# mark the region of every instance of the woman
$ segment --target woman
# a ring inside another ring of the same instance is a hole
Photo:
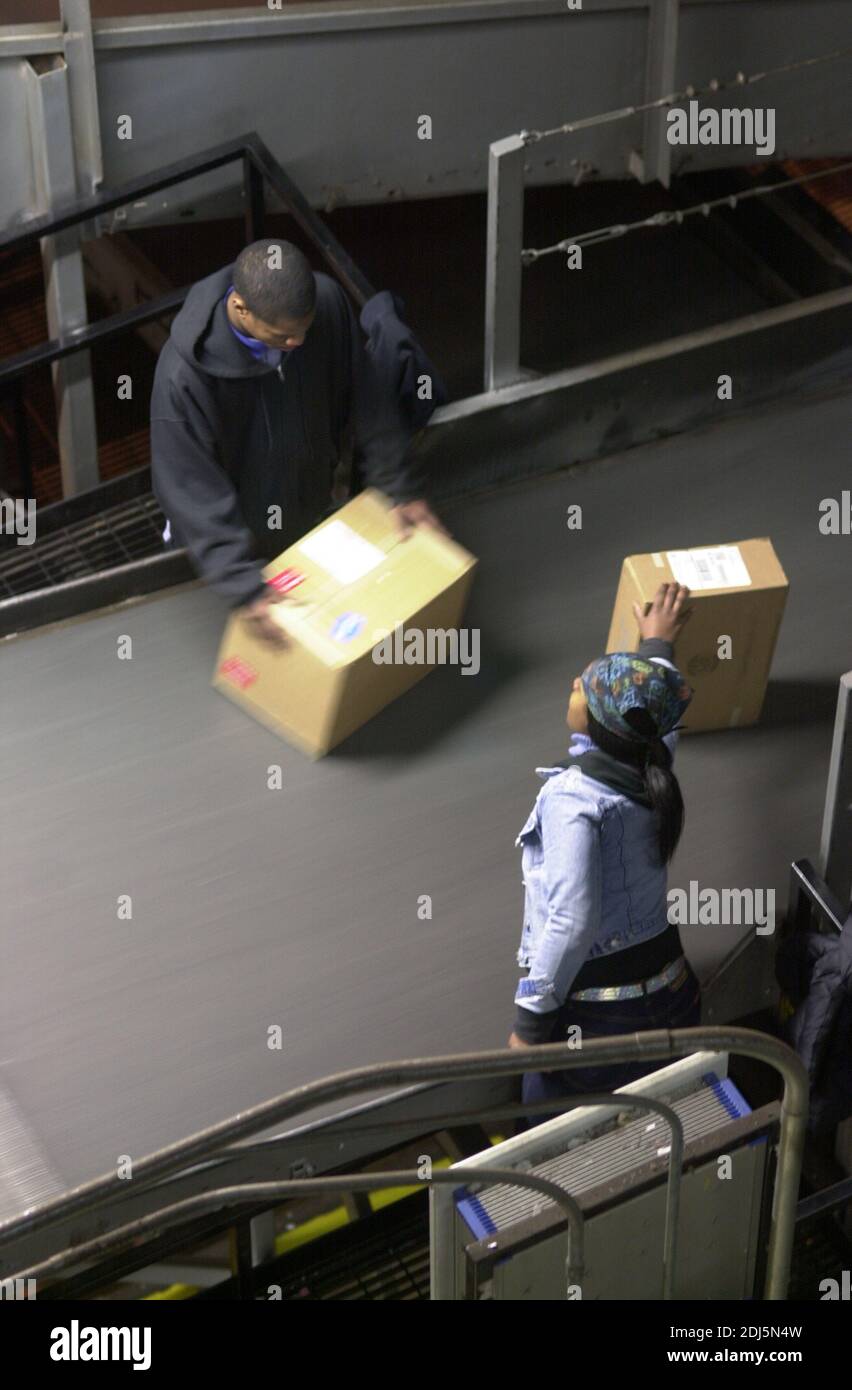
[[[684,825],[681,792],[671,768],[677,727],[693,693],[673,664],[673,644],[689,614],[687,587],[662,583],[647,614],[633,605],[642,639],[638,653],[613,653],[592,663],[574,683],[566,720],[574,735],[566,762],[538,771],[547,780],[516,843],[522,845],[526,908],[518,962],[527,972],[516,992],[516,1019],[508,1046],[519,1048],[552,1041],[576,1041],[649,1029],[697,1026],[700,1020],[699,983],[683,954],[677,926],[667,920],[667,867]],[[527,1104],[577,1093],[615,1089],[666,1063],[635,1062],[524,1076],[523,1097]]]

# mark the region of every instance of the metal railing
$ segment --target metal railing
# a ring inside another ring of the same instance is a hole
[[[674,104],[733,88],[740,90],[770,77],[808,69],[852,55],[852,46],[751,74],[739,72],[729,80],[713,79],[702,87],[690,85],[673,91],[676,64],[679,0],[652,0],[649,10],[645,101],[543,130],[524,130],[490,144],[488,152],[484,393],[487,398],[513,386],[512,400],[543,390],[539,375],[520,364],[520,321],[522,269],[545,255],[566,252],[644,227],[680,223],[690,212],[707,216],[715,205],[735,207],[746,197],[767,196],[786,186],[805,183],[852,166],[846,162],[831,169],[754,189],[693,208],[660,213],[631,224],[617,224],[562,239],[548,248],[523,248],[523,232],[525,153],[529,144],[642,115],[644,119],[643,154],[633,151],[629,162],[632,172],[644,182],[656,180],[668,189],[671,170],[671,147],[666,141],[665,114]],[[571,374],[553,373],[548,379],[551,390],[578,382],[585,372],[600,376],[655,357],[670,356],[724,336],[755,331],[806,313],[816,313],[852,301],[852,288],[812,296],[804,302],[757,314],[629,354],[573,370]],[[580,167],[577,182],[588,171]]]
[[[820,845],[820,858],[822,874],[829,888],[842,902],[852,906],[852,670],[840,677]]]
[[[134,1200],[149,1207],[130,1220],[121,1218],[129,1184],[111,1174],[82,1185],[61,1197],[41,1204],[0,1226],[0,1278],[54,1275],[66,1267],[95,1259],[114,1247],[208,1211],[281,1200],[310,1192],[356,1190],[447,1181],[445,1174],[424,1177],[417,1171],[301,1177],[268,1183],[251,1180],[233,1186],[217,1184],[215,1171],[202,1165],[234,1156],[236,1143],[315,1107],[361,1093],[414,1083],[471,1081],[517,1076],[528,1070],[553,1071],[594,1063],[671,1060],[702,1050],[731,1052],[758,1059],[777,1070],[784,1081],[764,1295],[769,1300],[784,1299],[789,1278],[797,1198],[808,1109],[807,1071],[789,1046],[767,1035],[741,1028],[706,1027],[671,1031],[656,1030],[627,1036],[588,1040],[580,1053],[551,1043],[528,1050],[500,1050],[372,1065],[331,1076],[293,1090],[134,1162]],[[575,1283],[582,1266],[581,1224],[569,1193],[559,1199],[571,1232],[568,1280]],[[171,1201],[166,1179],[193,1183],[200,1189]],[[520,1182],[519,1174],[487,1169],[481,1179],[488,1182]],[[668,1267],[667,1287],[671,1287],[674,1225],[665,1232]],[[503,1115],[528,1113],[521,1104],[503,1108]],[[610,1106],[622,1104],[622,1097],[612,1095],[599,1102]],[[550,1114],[564,1107],[550,1100],[544,1103]],[[588,1104],[587,1097],[578,1097],[569,1104]],[[476,1181],[476,1171],[465,1169],[465,1176]],[[669,1193],[669,1216],[677,1203]]]
[[[236,162],[242,162],[245,229],[248,243],[264,236],[265,186],[269,185],[360,308],[375,294],[374,288],[256,133],[250,132],[111,189],[100,191],[30,220],[0,236],[0,254],[12,252],[82,224],[169,187]],[[13,402],[18,467],[24,483],[31,492],[31,475],[25,419],[20,392],[21,379],[33,369],[47,366],[177,311],[192,286],[184,286],[133,308],[124,310],[0,361],[0,392],[9,394]]]

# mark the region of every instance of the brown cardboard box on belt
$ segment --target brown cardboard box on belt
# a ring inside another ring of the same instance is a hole
[[[640,639],[631,604],[650,602],[661,582],[675,580],[690,587],[692,614],[675,645],[675,663],[696,692],[682,722],[687,732],[753,725],[759,718],[789,585],[769,538],[761,538],[692,549],[630,556],[624,560],[607,643],[607,652],[636,650]],[[720,641],[728,636],[730,656],[724,656],[729,647]]]
[[[269,610],[289,638],[290,646],[281,651],[253,635],[236,613],[229,619],[220,648],[212,685],[312,757],[321,756],[421,679],[436,664],[379,664],[373,660],[373,649],[387,631],[434,630],[444,633],[458,627],[477,561],[457,543],[427,528],[416,528],[405,541],[399,537],[387,497],[368,488],[317,526],[263,569],[265,579],[288,596]],[[424,654],[441,657],[440,637],[430,645],[423,639]]]

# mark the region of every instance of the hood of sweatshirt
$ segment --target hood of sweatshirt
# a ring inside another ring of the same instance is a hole
[[[405,312],[405,303],[401,298],[390,291],[385,290],[374,294],[362,307],[359,318],[361,324],[368,336],[379,322],[391,316],[395,316],[403,323]]]
[[[275,371],[275,367],[256,359],[232,332],[224,302],[225,296],[232,283],[232,266],[228,266],[198,282],[191,288],[181,309],[172,323],[171,340],[178,353],[192,367],[214,377],[229,378],[243,378],[263,376]]]

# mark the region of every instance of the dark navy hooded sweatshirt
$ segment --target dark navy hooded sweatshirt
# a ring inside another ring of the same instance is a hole
[[[175,319],[157,365],[151,403],[151,458],[153,491],[169,521],[174,542],[187,548],[196,571],[235,607],[249,601],[265,590],[261,567],[319,521],[329,507],[333,474],[350,427],[354,448],[354,461],[365,481],[400,502],[423,494],[410,456],[413,422],[393,383],[367,351],[351,303],[341,286],[327,274],[316,272],[316,315],[302,346],[283,354],[278,368],[257,360],[231,329],[224,302],[233,277],[230,265],[193,286]],[[269,528],[270,508],[281,508],[281,529]]]

